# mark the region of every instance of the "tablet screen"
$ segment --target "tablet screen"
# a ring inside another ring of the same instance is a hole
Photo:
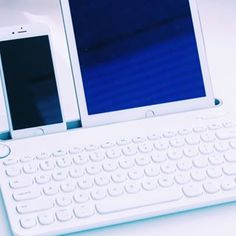
[[[82,76],[88,112],[89,116],[90,115],[142,107],[197,98],[206,97],[206,92],[203,79],[191,14],[189,0],[121,0],[117,1],[107,0],[98,1],[94,0],[87,1],[83,0],[69,0],[71,12]]]

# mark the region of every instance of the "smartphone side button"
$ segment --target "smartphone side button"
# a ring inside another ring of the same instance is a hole
[[[10,152],[11,152],[10,147],[6,146],[8,145],[0,144],[0,159],[7,158],[5,157],[9,156]]]

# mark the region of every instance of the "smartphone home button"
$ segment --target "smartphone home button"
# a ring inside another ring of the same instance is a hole
[[[151,110],[147,111],[145,115],[147,119],[148,118],[155,117],[155,112]]]

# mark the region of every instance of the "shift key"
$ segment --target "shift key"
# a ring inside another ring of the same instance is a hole
[[[54,207],[54,205],[53,201],[44,199],[39,200],[29,201],[28,201],[22,204],[18,204],[16,208],[19,214],[26,214],[48,210]]]

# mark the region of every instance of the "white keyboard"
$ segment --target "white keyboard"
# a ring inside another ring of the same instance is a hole
[[[0,162],[1,174],[1,184],[4,201],[13,231],[17,235],[27,236],[46,235],[55,235],[94,228],[129,221],[216,204],[236,200],[236,124],[227,116],[203,119],[195,118],[197,113],[192,114],[185,114],[142,121],[138,121],[104,127],[80,130],[67,133],[16,141],[7,143],[11,150],[11,154]]]

